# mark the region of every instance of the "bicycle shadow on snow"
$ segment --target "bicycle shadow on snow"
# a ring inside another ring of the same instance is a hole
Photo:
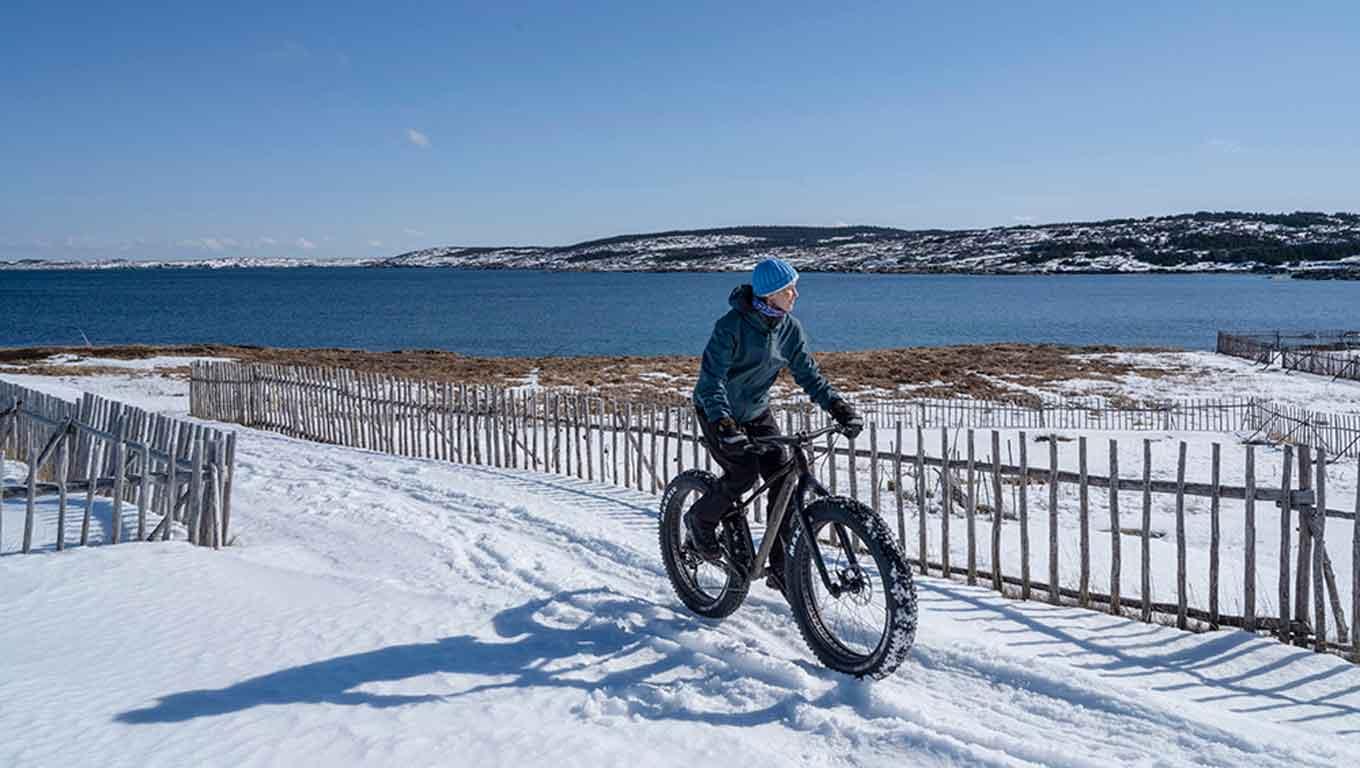
[[[245,680],[224,688],[185,691],[162,697],[154,705],[117,714],[115,721],[131,724],[179,722],[240,712],[265,705],[326,704],[387,708],[446,701],[500,689],[539,688],[575,688],[591,695],[579,713],[584,717],[600,713],[745,726],[790,720],[802,705],[854,704],[864,696],[852,690],[859,682],[804,662],[774,663],[758,649],[745,664],[738,644],[704,637],[704,621],[679,614],[667,606],[597,588],[564,592],[509,608],[496,615],[492,623],[498,641],[461,634],[431,642],[396,645],[295,666]],[[473,684],[440,692],[416,694],[381,693],[366,689],[434,675],[472,676]],[[768,705],[745,711],[722,711],[734,681],[754,678],[769,686]],[[696,700],[711,699],[716,706],[711,712],[694,706]],[[830,689],[814,698],[807,689],[823,687],[831,681]],[[698,692],[698,696],[674,696],[682,686]]]

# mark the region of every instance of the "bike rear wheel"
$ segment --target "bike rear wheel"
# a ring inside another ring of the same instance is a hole
[[[854,676],[880,679],[889,675],[905,660],[914,641],[917,622],[917,602],[912,573],[885,522],[867,506],[842,496],[817,500],[806,509],[811,531],[802,530],[801,524],[792,542],[785,573],[789,601],[804,639],[819,660],[829,668]],[[831,581],[841,589],[838,595],[827,589],[815,561],[810,536],[816,536]]]
[[[734,612],[746,598],[750,584],[748,575],[726,564],[711,562],[699,557],[688,544],[684,515],[701,496],[717,484],[716,476],[701,470],[688,470],[675,477],[667,486],[661,499],[659,540],[662,557],[667,574],[678,597],[694,613],[709,618],[723,618]],[[732,564],[749,572],[755,554],[751,550],[751,536],[744,515],[733,515],[724,519],[718,532],[726,552],[735,560]]]

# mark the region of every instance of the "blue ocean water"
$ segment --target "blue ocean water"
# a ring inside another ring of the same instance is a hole
[[[429,269],[301,268],[297,269],[155,270],[0,272],[0,346],[82,345],[82,332],[93,344],[214,342],[289,347],[340,347],[379,350],[434,348],[475,355],[699,354],[715,319],[726,310],[728,292],[745,277],[737,273],[565,273]],[[1217,329],[1327,328],[1360,326],[1360,283],[1299,281],[1240,275],[1014,276],[804,274],[796,310],[818,351],[1009,341],[1213,348]]]

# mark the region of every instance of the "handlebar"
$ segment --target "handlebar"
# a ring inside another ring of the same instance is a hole
[[[753,445],[794,445],[809,444],[818,438],[833,433],[846,434],[846,429],[837,424],[832,424],[810,432],[797,432],[792,435],[751,436],[750,439]]]

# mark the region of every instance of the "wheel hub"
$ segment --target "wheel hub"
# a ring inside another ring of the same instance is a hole
[[[872,599],[872,585],[861,569],[856,567],[843,569],[838,574],[838,580],[841,593],[858,605],[868,605]]]

